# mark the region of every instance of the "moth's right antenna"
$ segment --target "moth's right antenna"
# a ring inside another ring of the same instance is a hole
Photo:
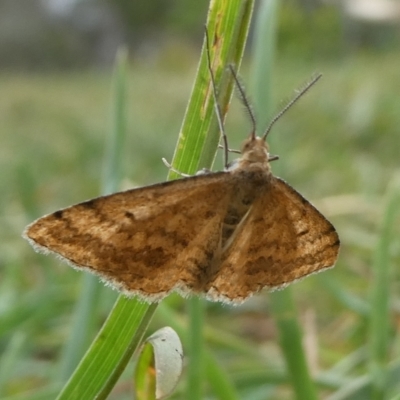
[[[214,106],[217,119],[222,138],[223,142],[224,154],[224,165],[226,169],[228,166],[228,151],[229,153],[227,136],[226,135],[222,118],[222,113],[218,102],[216,90],[215,78],[212,69],[210,51],[209,37],[207,27],[205,27],[206,48],[207,62],[210,75],[211,79],[212,91],[214,102]]]
[[[274,117],[268,126],[263,136],[264,141],[265,140],[271,130],[273,126],[282,116],[284,114],[310,89],[322,76],[322,74],[318,74],[298,92],[296,96]]]

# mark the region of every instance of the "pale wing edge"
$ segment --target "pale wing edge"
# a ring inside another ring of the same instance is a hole
[[[328,266],[312,272],[302,276],[291,281],[280,285],[273,286],[269,286],[265,285],[258,290],[252,293],[245,297],[243,297],[232,299],[219,293],[212,286],[207,293],[203,294],[203,297],[210,301],[214,302],[218,302],[229,305],[237,306],[242,304],[250,298],[264,290],[266,290],[266,292],[270,292],[282,290],[291,285],[311,276],[311,275],[315,275],[321,272],[332,269],[335,265],[335,264]]]
[[[293,195],[298,197],[303,203],[307,203],[310,207],[311,206],[314,211],[318,213],[320,217],[321,217],[332,227],[334,232],[335,232],[337,237],[338,253],[339,256],[340,242],[340,239],[335,227],[333,225],[314,205],[313,203],[304,197],[295,189],[288,183],[283,179],[278,177],[274,177],[276,181],[290,189],[290,190]],[[332,267],[335,265],[333,263]],[[336,261],[338,257],[338,256],[337,256]]]
[[[171,293],[176,292],[180,294],[181,296],[186,298],[192,295],[191,289],[182,282],[177,282],[170,290],[154,294],[149,294],[139,290],[129,290],[121,283],[111,277],[104,277],[91,268],[84,265],[78,265],[67,258],[54,251],[53,251],[46,247],[38,244],[27,235],[25,230],[22,237],[26,239],[36,252],[42,254],[47,255],[51,254],[61,261],[67,264],[75,270],[87,272],[95,276],[106,286],[118,291],[128,298],[136,297],[140,302],[151,303],[159,302]],[[203,296],[200,292],[199,295]]]

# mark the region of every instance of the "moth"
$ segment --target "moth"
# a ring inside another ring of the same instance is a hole
[[[232,304],[239,304],[264,288],[278,289],[306,276],[335,266],[340,244],[336,229],[321,213],[286,182],[272,174],[269,162],[278,158],[270,155],[266,138],[273,124],[316,80],[304,88],[299,94],[271,123],[262,138],[255,135],[255,119],[242,88],[232,68],[230,68],[244,103],[253,121],[253,130],[241,146],[241,157],[226,166],[225,171],[206,173],[99,197],[55,212],[36,220],[26,228],[23,235],[38,252],[54,254],[75,268],[96,274],[107,284],[130,296],[138,296],[144,301],[157,302],[175,290],[186,296],[194,294],[203,296],[209,300]],[[207,46],[209,67],[218,120],[227,153],[228,149],[220,111],[217,103],[214,78]]]

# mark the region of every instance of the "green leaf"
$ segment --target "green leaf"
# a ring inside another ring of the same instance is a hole
[[[181,375],[183,366],[183,349],[178,335],[171,327],[164,327],[156,332],[148,338],[139,357],[135,375],[135,387],[136,395],[138,400],[162,399],[170,395],[175,388]]]
[[[396,176],[392,182],[387,194],[387,205],[384,212],[381,230],[375,253],[374,266],[373,270],[374,276],[372,280],[373,284],[371,290],[371,306],[369,338],[370,360],[370,371],[373,384],[373,393],[372,398],[377,400],[386,398],[386,393],[388,388],[387,381],[388,380],[387,365],[389,349],[390,311],[389,303],[391,271],[390,266],[390,245],[392,236],[392,232],[395,225],[396,217],[399,213],[400,195],[400,179]]]

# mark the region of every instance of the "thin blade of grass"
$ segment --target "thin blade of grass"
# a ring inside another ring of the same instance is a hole
[[[263,1],[259,6],[254,33],[254,39],[252,49],[251,78],[251,90],[254,103],[255,114],[257,118],[257,127],[263,132],[270,121],[270,113],[272,109],[272,93],[271,93],[273,69],[273,61],[275,57],[275,49],[277,25],[278,0]]]
[[[220,138],[220,134],[214,107],[214,101],[210,80],[205,43],[204,43],[197,75],[181,129],[178,142],[172,164],[175,169],[181,172],[192,174],[202,168],[211,168]],[[229,64],[233,64],[238,68],[242,58],[250,23],[254,0],[234,0],[230,1],[211,1],[206,28],[210,42],[211,62],[218,91],[219,104],[224,118],[232,95],[233,83],[231,77],[224,73]],[[204,366],[203,333],[203,325],[204,313],[201,299],[195,297],[189,300],[190,328],[188,352],[190,356],[188,368],[188,374],[187,397],[195,400],[203,399]],[[176,173],[171,171],[168,177],[175,177]]]
[[[343,385],[333,394],[327,397],[326,400],[359,400],[372,399],[374,390],[371,374],[364,375],[351,377],[348,383]],[[387,383],[392,395],[398,391],[399,380],[400,372],[400,360],[398,359],[393,362],[389,363],[387,367],[387,376],[388,378]]]
[[[187,398],[199,399],[203,399],[204,370],[204,349],[203,336],[204,314],[204,307],[203,300],[197,297],[189,298],[188,309],[190,321],[189,327],[188,344],[187,350],[189,357],[189,363],[187,367],[187,385],[186,387],[187,395],[194,396]]]
[[[240,398],[234,385],[231,378],[209,350],[205,347],[203,350],[204,356],[204,361],[207,378],[210,386],[213,390],[220,400],[237,400]],[[176,313],[164,304],[159,305],[160,317],[165,319],[165,323],[173,328],[179,335],[184,345],[184,349],[190,347],[190,338],[188,337],[192,332],[186,330],[183,322],[179,320]]]
[[[370,304],[366,301],[354,294],[346,288],[345,288],[331,276],[322,274],[318,277],[323,283],[325,288],[346,308],[353,311],[361,316],[368,318],[370,314]]]
[[[72,376],[57,398],[61,400],[82,399],[106,399],[135,350],[141,342],[144,334],[158,304],[148,305],[135,300],[120,296],[114,306],[102,328]]]
[[[102,194],[105,195],[115,192],[118,188],[122,175],[122,168],[123,150],[126,136],[127,116],[127,85],[128,63],[128,50],[125,48],[120,48],[117,54],[114,88],[114,98],[112,102],[112,119],[111,134],[106,137],[105,158],[102,182]]]
[[[126,49],[120,49],[117,56],[114,80],[112,108],[112,123],[110,134],[106,138],[107,142],[105,147],[106,151],[101,191],[103,195],[109,194],[117,190],[121,177],[121,166],[122,156],[126,127],[126,79],[128,62]],[[99,282],[98,278],[89,274],[84,274],[81,293],[74,310],[73,325],[71,332],[63,350],[60,362],[60,367],[59,380],[62,382],[66,381],[78,364],[83,355],[87,349],[93,334],[95,328],[97,300],[101,291],[105,289]]]
[[[218,360],[213,357],[207,350],[205,353],[206,365],[207,380],[214,393],[219,400],[239,400],[239,397],[234,386],[232,381],[232,377],[228,375],[224,368],[219,365]]]
[[[82,289],[74,308],[72,320],[72,329],[62,350],[59,366],[58,381],[63,383],[67,380],[74,370],[87,349],[93,334],[95,327],[95,322],[96,304],[101,288],[98,278],[92,275],[86,274],[82,278]]]
[[[387,366],[389,346],[390,312],[389,304],[390,292],[390,246],[392,235],[392,231],[395,225],[397,216],[399,212],[400,196],[400,183],[399,179],[395,179],[388,192],[387,201],[387,205],[384,212],[380,234],[374,258],[373,275],[371,293],[371,308],[369,337],[370,355],[370,371],[373,383],[373,399],[377,400],[386,398],[388,374],[387,373]]]
[[[279,334],[279,339],[282,351],[283,352],[294,392],[297,399],[318,399],[315,386],[310,376],[302,344],[302,332],[297,320],[296,308],[292,296],[290,288],[271,293],[270,298],[271,309],[276,322]]]
[[[271,293],[269,297],[272,311],[277,324],[281,347],[283,352],[295,395],[296,399],[317,399],[316,390],[309,373],[302,345],[302,334],[296,316],[296,311],[290,288]],[[256,110],[263,110],[262,114],[266,115],[271,114],[267,107],[271,107],[271,76],[275,50],[278,1],[270,1],[268,2],[263,2],[257,15],[255,31],[255,46],[253,50],[253,61],[252,65],[253,73],[253,79],[252,88],[258,88],[256,92]]]
[[[7,381],[11,379],[10,378],[17,365],[21,355],[21,351],[26,341],[27,335],[20,331],[16,331],[8,342],[2,354],[0,362],[0,397],[3,398],[5,397]]]
[[[210,168],[214,160],[220,137],[219,129],[216,118],[206,55],[206,50],[203,44],[200,62],[191,95],[180,132],[172,164],[174,168],[181,172],[192,174],[203,168]],[[227,112],[230,99],[232,94],[233,84],[232,77],[226,71],[228,64],[234,64],[239,69],[247,36],[254,0],[211,1],[206,28],[210,39],[211,53],[211,61],[217,87],[219,104],[224,118]],[[175,178],[177,173],[170,171],[169,178]]]

